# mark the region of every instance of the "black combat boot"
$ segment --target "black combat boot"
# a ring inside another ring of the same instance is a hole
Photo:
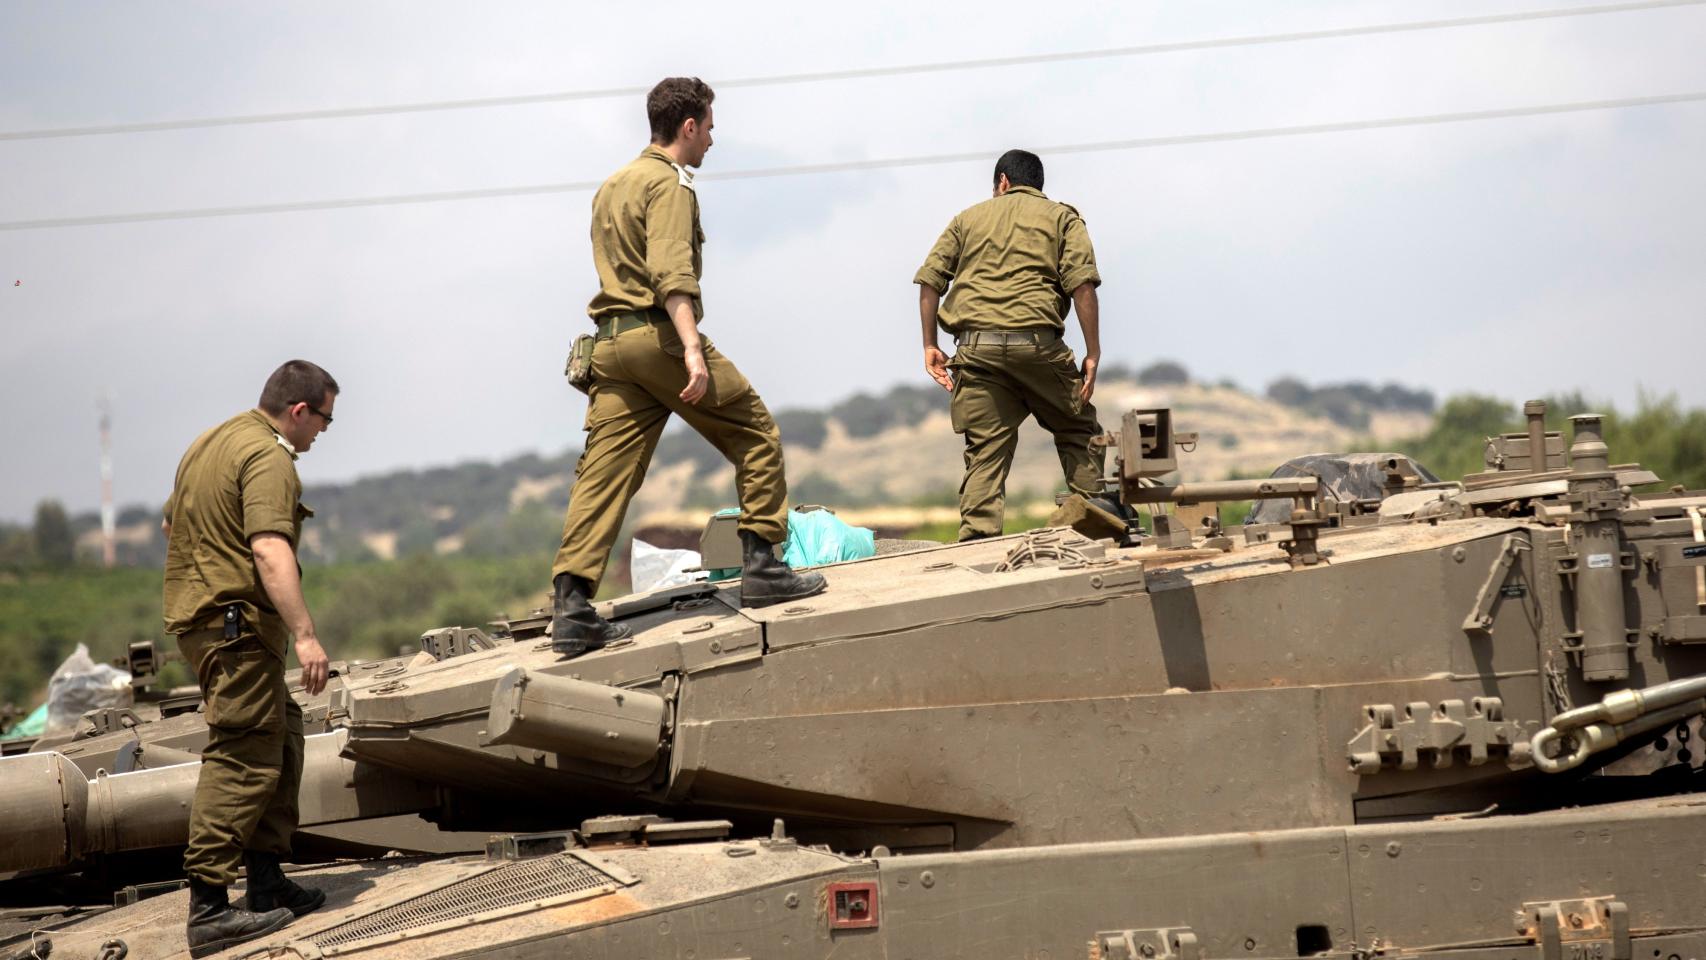
[[[746,607],[761,607],[808,597],[818,594],[826,588],[825,578],[820,574],[812,573],[799,574],[775,556],[772,545],[751,531],[741,530],[739,534],[743,549],[743,564],[741,576],[741,606]]]
[[[298,885],[284,874],[280,866],[280,858],[275,854],[245,850],[244,859],[247,876],[246,909],[255,913],[262,913],[281,907],[286,908],[296,917],[300,917],[324,905],[326,897],[323,891]]]
[[[598,615],[590,601],[593,591],[591,583],[583,577],[565,573],[554,578],[553,617],[551,627],[552,651],[572,658],[629,636],[631,629],[625,625],[610,623]]]
[[[1137,518],[1136,511],[1130,506],[1114,495],[1105,494],[1086,499],[1089,504],[1125,522],[1129,523]]]
[[[231,946],[270,934],[288,925],[294,918],[290,910],[282,907],[265,913],[256,913],[230,906],[225,886],[207,883],[192,876],[189,880],[190,904],[187,928],[187,939],[191,957],[199,958],[221,951]]]

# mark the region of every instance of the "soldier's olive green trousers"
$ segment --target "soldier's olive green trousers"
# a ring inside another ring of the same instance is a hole
[[[677,414],[732,463],[742,513],[738,526],[774,544],[787,537],[787,497],[779,430],[760,397],[739,370],[704,338],[703,350],[709,377],[707,393],[694,405],[679,397],[687,382],[683,344],[670,323],[654,323],[598,341],[594,350],[585,449],[579,461],[552,576],[569,573],[599,584],[629,504],[640,486],[670,414]]]
[[[1015,453],[1020,425],[1031,415],[1052,435],[1068,488],[1089,497],[1101,493],[1104,452],[1090,449],[1090,439],[1101,432],[1094,406],[1079,399],[1082,381],[1073,352],[1059,340],[1042,347],[1030,343],[961,345],[949,364],[955,376],[950,409],[954,431],[963,435],[965,471],[959,491],[960,540],[1002,533],[1007,479]]]
[[[191,808],[184,872],[207,883],[228,886],[238,879],[244,849],[287,857],[299,817],[298,800],[304,754],[302,711],[288,693],[283,660],[252,633],[227,642],[219,629],[189,632],[178,638],[179,647],[196,676],[205,700],[209,735]]]

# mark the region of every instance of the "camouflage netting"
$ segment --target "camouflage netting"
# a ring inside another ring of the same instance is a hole
[[[1381,499],[1386,485],[1385,462],[1394,458],[1409,463],[1423,483],[1436,483],[1439,479],[1424,466],[1403,454],[1387,452],[1344,454],[1314,454],[1297,457],[1285,462],[1273,471],[1271,478],[1314,476],[1320,481],[1324,496],[1341,501]],[[1244,519],[1246,524],[1281,523],[1289,521],[1292,502],[1290,498],[1254,501],[1252,512]]]

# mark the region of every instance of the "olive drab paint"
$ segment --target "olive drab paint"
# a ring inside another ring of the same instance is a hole
[[[1279,960],[1397,956],[1435,960],[1630,960],[1699,957],[1706,948],[1706,907],[1699,886],[1698,721],[1706,696],[1706,491],[1671,491],[1647,468],[1616,461],[1617,437],[1598,424],[1490,438],[1486,471],[1438,484],[1398,455],[1351,486],[1317,475],[1179,483],[1196,435],[1174,430],[1169,410],[1136,410],[1107,436],[1109,493],[1155,518],[1252,497],[1279,501],[1275,522],[1174,523],[1127,546],[1064,529],[889,552],[823,568],[830,590],[797,603],[743,610],[737,584],[692,584],[602,602],[600,615],[633,627],[633,640],[565,661],[544,648],[545,613],[429,632],[415,656],[341,666],[320,697],[292,689],[307,735],[300,798],[302,829],[322,855],[356,858],[303,872],[331,896],[326,908],[245,949],[383,960],[465,957],[1141,957],[1147,960]],[[72,874],[125,901],[143,896],[139,853],[182,846],[193,781],[181,760],[207,743],[207,717],[144,698],[126,715],[98,711],[71,735],[0,760],[0,873],[35,871],[0,888]],[[146,918],[183,909],[181,891],[101,912],[52,918],[56,955],[91,956],[116,937],[137,957],[182,951],[182,928]],[[372,859],[376,848],[431,853],[460,855]],[[1589,568],[1615,578],[1616,593],[1582,578]]]

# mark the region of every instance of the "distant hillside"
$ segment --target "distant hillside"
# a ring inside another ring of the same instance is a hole
[[[579,450],[550,456],[527,454],[496,463],[472,462],[308,486],[303,499],[317,511],[304,536],[304,560],[322,563],[428,555],[511,556],[550,550],[555,544]],[[1285,457],[1419,435],[1429,428],[1432,394],[1393,385],[1342,384],[1312,388],[1288,377],[1258,397],[1235,386],[1194,383],[1181,365],[1164,361],[1139,371],[1105,367],[1094,399],[1106,428],[1117,428],[1120,413],[1132,407],[1172,406],[1179,429],[1199,431],[1202,442],[1181,464],[1188,479],[1265,474]],[[842,508],[951,506],[960,477],[962,443],[948,425],[948,394],[931,383],[900,385],[880,394],[859,393],[823,409],[786,409],[775,414],[786,446],[791,499]],[[700,437],[678,424],[664,435],[629,519],[634,526],[676,525],[736,502],[732,468]],[[1060,486],[1059,468],[1049,436],[1031,423],[1025,427],[1009,490],[1013,504],[1048,501]],[[158,565],[164,553],[156,506],[130,506],[119,515],[119,557],[125,565]],[[78,557],[85,561],[99,556],[98,518],[92,513],[68,518]],[[28,528],[0,526],[0,567],[15,564],[31,533]]]

